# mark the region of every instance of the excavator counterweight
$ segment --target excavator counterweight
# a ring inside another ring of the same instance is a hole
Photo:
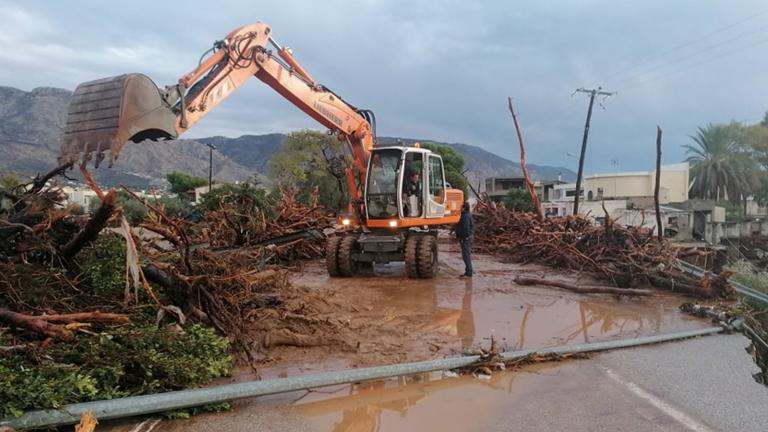
[[[82,83],[75,90],[70,104],[58,163],[62,164],[68,162],[87,161],[94,157],[97,167],[108,151],[110,167],[128,141],[138,142],[147,139],[171,139],[177,137],[175,125],[176,116],[162,98],[160,91],[151,79],[144,75],[134,73]]]

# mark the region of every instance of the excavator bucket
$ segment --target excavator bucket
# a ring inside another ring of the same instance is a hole
[[[142,74],[134,73],[82,83],[76,88],[70,104],[61,148],[58,160],[59,164],[81,161],[85,164],[95,152],[95,162],[96,168],[105,157],[104,153],[108,150],[110,167],[128,141],[139,142],[145,140],[172,139],[177,137],[176,126],[176,116],[162,97],[160,91],[150,78]]]

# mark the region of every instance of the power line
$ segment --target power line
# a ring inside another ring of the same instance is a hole
[[[737,21],[715,29],[705,34],[679,44],[657,55],[652,56],[632,66],[622,69],[611,74],[603,81],[622,75],[646,65],[651,64],[657,60],[719,34],[764,15],[768,14],[768,9],[763,9]],[[716,48],[750,35],[758,33],[768,28],[767,25],[737,35],[704,48],[686,56],[674,60],[667,64],[658,64],[646,70],[643,74],[690,59]],[[648,83],[721,58],[766,42],[762,41],[757,43],[742,47],[734,50],[678,69],[674,69],[668,73],[650,78],[627,88],[632,89]],[[548,119],[534,122],[528,127],[532,129],[539,126],[543,123],[548,122],[553,118],[570,111],[577,105],[577,101],[573,101],[568,105],[563,104],[560,109],[548,115]],[[621,83],[631,80],[632,76],[617,81]]]
[[[665,64],[665,63],[658,64],[648,69],[643,70],[638,75],[644,75],[671,65],[684,62],[687,60],[694,58],[703,53],[708,52],[716,48],[751,35],[756,34],[768,29],[768,25],[766,25],[756,29],[742,33],[731,38],[724,40],[700,50],[689,54],[685,56],[679,57]],[[618,85],[622,83],[630,81],[634,76],[630,75],[618,81],[613,85]]]
[[[638,82],[633,85],[626,88],[623,91],[631,90],[654,81],[668,77],[704,64],[712,62],[716,60],[736,54],[763,44],[768,43],[768,39],[764,39],[752,44],[746,45],[733,50],[722,53],[719,55],[705,59],[701,61],[693,63],[677,69],[674,69],[664,74],[660,75]]]
[[[675,46],[657,55],[649,57],[642,61],[632,66],[620,70],[611,74],[603,80],[604,82],[649,63],[685,48],[715,35],[731,29],[739,25],[752,20],[763,15],[768,14],[768,9],[764,9],[736,22],[724,26],[716,29],[704,35],[692,39]]]

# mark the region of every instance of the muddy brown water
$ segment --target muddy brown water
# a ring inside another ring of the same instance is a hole
[[[265,376],[273,376],[275,371],[284,376],[296,373],[336,369],[340,366],[360,367],[457,355],[476,347],[488,347],[492,335],[504,350],[510,350],[645,336],[704,327],[705,323],[678,312],[677,307],[684,301],[682,297],[665,293],[650,297],[621,297],[606,295],[581,295],[551,288],[518,286],[512,280],[514,276],[521,274],[594,284],[601,283],[592,279],[539,266],[502,263],[490,256],[476,255],[474,262],[477,273],[473,279],[458,279],[464,267],[458,252],[453,245],[441,245],[441,267],[438,277],[429,280],[405,278],[402,264],[376,266],[375,275],[350,278],[329,278],[321,262],[311,263],[295,276],[294,282],[311,288],[328,290],[333,300],[350,311],[341,318],[348,320],[350,328],[360,329],[359,351],[352,353],[324,352],[319,354],[323,361],[307,364],[303,350],[283,350],[275,353],[276,361],[264,369]],[[323,362],[329,362],[334,366],[330,368]]]
[[[551,288],[517,286],[511,279],[520,274],[594,284],[599,282],[571,273],[559,272],[539,266],[502,263],[489,256],[475,256],[476,275],[473,279],[458,279],[464,267],[455,246],[442,244],[439,276],[431,280],[407,279],[402,264],[376,266],[374,274],[345,279],[328,277],[322,262],[310,263],[294,276],[295,283],[317,290],[326,290],[333,302],[342,306],[344,312],[334,319],[344,320],[360,335],[355,352],[341,352],[321,347],[306,349],[285,346],[275,350],[259,372],[261,379],[446,357],[459,354],[472,348],[489,346],[491,335],[499,342],[503,350],[510,350],[638,337],[706,327],[708,323],[680,313],[677,308],[685,298],[661,292],[658,296],[628,298],[606,295],[581,295]],[[513,394],[512,388],[546,373],[554,365],[531,365],[521,371],[495,374],[487,381],[466,377],[444,379],[437,373],[323,389],[306,393],[298,392],[238,402],[233,413],[201,415],[187,421],[162,422],[157,428],[163,430],[213,430],[222,421],[232,430],[390,431],[403,430],[477,430],[477,419],[501,407],[497,394],[502,391]],[[243,367],[229,381],[244,381],[257,377]],[[264,425],[251,430],[247,424],[256,417]],[[578,365],[587,360],[565,363]],[[275,414],[287,409],[284,416]]]

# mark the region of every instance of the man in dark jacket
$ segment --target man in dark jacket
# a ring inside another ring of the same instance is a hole
[[[472,241],[474,230],[474,222],[470,210],[469,202],[465,202],[462,207],[461,216],[455,231],[457,238],[461,245],[462,257],[465,264],[465,273],[459,277],[463,278],[467,277],[471,278],[473,275],[473,270],[471,260],[471,253]]]

